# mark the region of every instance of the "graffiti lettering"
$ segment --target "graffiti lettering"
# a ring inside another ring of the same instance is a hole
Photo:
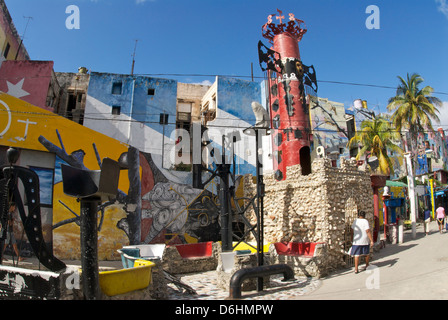
[[[8,121],[4,129],[0,134],[0,138],[1,137],[6,134],[6,133],[9,129],[11,124],[12,117],[11,116],[11,112],[8,105],[4,102],[0,100],[0,104],[6,109],[8,116]]]
[[[22,137],[16,137],[17,140],[22,141],[26,140],[27,135],[28,133],[28,129],[30,124],[36,125],[38,123],[36,122],[32,122],[28,119],[26,120],[17,120],[17,122],[26,124],[25,125],[25,129],[24,136]]]

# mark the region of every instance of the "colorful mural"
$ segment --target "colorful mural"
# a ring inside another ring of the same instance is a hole
[[[406,208],[406,199],[408,198],[407,193],[407,187],[391,186],[389,188],[390,200],[386,203],[392,202],[397,200],[401,200],[401,206],[397,207],[393,207],[388,209],[388,223],[396,223],[398,218],[403,220],[407,218]],[[380,195],[379,200],[379,225],[383,226],[384,220],[384,202],[382,197]],[[379,194],[382,195],[384,191],[384,188],[379,188]]]
[[[133,146],[143,152],[151,153],[156,157],[155,161],[162,161],[162,148],[166,154],[163,160],[163,168],[168,168],[172,165],[169,153],[170,147],[175,141],[170,137],[175,128],[176,118],[177,92],[177,81],[150,77],[91,72],[87,95],[85,111],[84,126],[88,127],[120,141]],[[162,114],[166,115],[162,122]]]
[[[334,157],[338,162],[340,157],[349,158],[349,151],[346,147],[348,142],[348,138],[345,107],[342,103],[333,102],[323,98],[316,98],[312,97],[310,104],[310,112],[311,124],[313,135],[313,146],[312,150],[320,146],[324,147],[326,156],[335,155]]]
[[[216,145],[220,148],[221,144],[219,137],[224,134],[228,134],[235,130],[239,131],[241,140],[235,144],[236,162],[236,172],[242,174],[255,174],[254,140],[243,133],[244,129],[255,124],[255,117],[251,105],[251,101],[256,101],[266,108],[267,95],[265,82],[258,83],[237,79],[222,77],[217,77],[216,96],[216,117],[206,123],[211,132],[216,131],[215,138]],[[311,97],[309,111],[313,136],[311,152],[320,146],[324,147],[326,156],[333,155],[338,166],[339,157],[349,158],[350,154],[346,146],[348,141],[348,132],[345,107],[342,103],[334,102],[324,98]],[[272,138],[268,136],[263,138],[263,149],[267,152],[263,152],[263,169],[268,172],[273,170],[272,149]]]
[[[217,154],[221,154],[222,146],[222,136],[237,136],[234,146],[227,145],[234,153],[235,173],[240,175],[249,174],[256,175],[255,166],[256,162],[255,137],[245,134],[244,130],[256,124],[256,119],[253,108],[252,102],[256,102],[266,109],[266,101],[265,82],[260,83],[232,78],[218,76],[216,79],[216,92],[208,95],[216,98],[216,115],[207,121],[208,136],[213,142],[208,149],[215,148]],[[264,154],[260,158],[263,164],[263,169],[266,172],[272,171],[272,140],[270,136],[262,136]],[[217,159],[212,157],[209,161],[211,168]],[[203,101],[203,106],[207,103]]]
[[[199,190],[173,180],[154,162],[150,153],[140,152],[138,149],[8,95],[1,93],[0,98],[0,143],[3,152],[10,146],[21,149],[21,154],[18,165],[32,168],[40,177],[41,195],[41,207],[47,206],[48,210],[43,215],[43,228],[47,231],[46,238],[52,245],[54,255],[61,259],[80,259],[79,233],[79,215],[80,203],[74,198],[64,194],[61,172],[61,163],[91,170],[100,170],[101,160],[107,157],[118,161],[128,168],[120,172],[119,191],[116,198],[101,204],[98,214],[98,232],[99,259],[104,260],[117,258],[116,250],[125,245],[140,243],[188,243],[215,240],[219,240],[218,212],[215,195],[206,190]],[[5,159],[4,153],[0,159]]]
[[[434,171],[442,170],[447,171],[448,154],[448,150],[443,129],[441,127],[439,130],[434,132],[420,133],[417,135],[416,139],[412,139],[411,134],[407,132],[406,138],[415,166],[415,175],[419,175]]]

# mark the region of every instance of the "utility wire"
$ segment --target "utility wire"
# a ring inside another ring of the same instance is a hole
[[[250,78],[262,79],[266,79],[266,77],[260,76],[235,75],[206,74],[198,74],[190,73],[192,74],[184,73],[186,74],[174,73],[144,73],[140,74],[128,75],[131,76],[163,76],[186,77],[215,77],[240,78],[245,78],[252,79]],[[397,87],[388,86],[382,85],[361,83],[351,82],[338,81],[326,80],[317,80],[318,83],[326,83],[343,85],[358,86],[378,88],[387,89],[397,90]],[[44,76],[22,77],[16,76],[18,77],[0,77],[1,80],[21,79],[26,78],[40,78],[45,77],[49,78],[52,76]],[[446,95],[448,96],[447,92],[434,91],[433,94]]]
[[[155,73],[151,74],[138,74],[144,76],[165,76],[188,77],[186,76],[195,77],[214,77],[218,76],[222,77],[245,78],[267,79],[266,77],[258,76],[234,75],[230,75],[208,74],[179,74],[173,73],[169,74],[159,73]],[[338,84],[342,85],[361,86],[379,88],[396,90],[397,87],[388,86],[372,84],[357,83],[351,82],[336,81],[324,80],[317,80],[317,82],[326,83]],[[437,94],[448,95],[448,93],[435,91],[432,93]]]
[[[157,121],[141,121],[134,119],[124,119],[102,118],[89,117],[83,116],[83,120],[104,121],[129,122],[130,123],[155,124],[161,124]],[[14,113],[21,114],[31,117],[29,118],[47,119],[50,117],[60,117],[61,115],[55,114],[51,114],[35,112],[18,111],[12,110],[9,112]],[[229,124],[208,124],[207,127],[209,129],[216,128],[239,129],[243,130],[247,128],[246,126],[240,126]],[[340,130],[328,128],[321,128],[317,129],[315,128],[313,129],[309,129],[311,133],[319,133],[323,132],[338,133],[341,131]],[[270,130],[284,131],[288,130],[288,128],[280,128],[276,129],[272,129]],[[421,133],[436,133],[436,131],[429,131],[418,131]],[[396,132],[392,127],[390,130],[378,131],[381,132],[389,132],[393,131]],[[448,124],[442,124],[438,127],[448,127]],[[177,124],[173,122],[165,125],[169,125],[173,126]],[[403,134],[409,131],[403,130],[399,132]],[[355,132],[359,133],[364,132],[364,130],[358,130]],[[4,110],[0,110],[0,112],[8,112]],[[223,121],[228,119],[222,118]],[[300,124],[300,120],[296,122]],[[342,124],[346,122],[341,121]]]

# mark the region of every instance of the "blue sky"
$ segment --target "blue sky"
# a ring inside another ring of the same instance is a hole
[[[441,100],[448,101],[448,0],[279,0],[275,1],[255,0],[5,0],[19,34],[23,35],[28,16],[32,17],[25,35],[24,43],[33,60],[51,60],[55,62],[54,70],[58,72],[76,72],[80,65],[97,72],[130,73],[135,40],[137,39],[135,74],[163,74],[157,76],[187,82],[215,81],[213,76],[192,76],[197,75],[217,75],[250,76],[252,62],[255,77],[264,77],[258,63],[257,44],[260,39],[267,46],[269,41],[261,36],[261,26],[266,23],[268,14],[276,13],[278,7],[287,18],[288,13],[294,13],[296,18],[304,20],[308,29],[299,45],[303,64],[315,66],[319,85],[318,95],[342,103],[349,107],[356,98],[367,99],[370,109],[384,111],[388,99],[396,93],[394,89],[380,88],[330,83],[328,81],[386,86],[395,88],[398,84],[397,75],[405,77],[408,72],[421,74],[426,84],[432,86]],[[74,4],[80,9],[80,29],[66,29],[66,7]],[[376,5],[380,10],[380,29],[366,29],[366,19],[371,15],[365,12],[368,5]],[[448,117],[442,118],[442,126],[448,130]],[[182,74],[187,76],[176,77],[167,74]],[[448,104],[444,114],[448,114]]]

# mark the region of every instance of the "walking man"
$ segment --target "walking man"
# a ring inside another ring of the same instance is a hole
[[[366,265],[365,270],[369,267],[370,249],[374,244],[373,239],[368,220],[364,218],[366,214],[364,211],[358,211],[358,218],[353,222],[352,227],[352,246],[350,251],[350,255],[354,256],[355,268],[355,274],[359,273],[358,269],[360,256],[365,256]]]
[[[424,230],[426,235],[430,234],[429,233],[429,227],[431,219],[430,210],[428,209],[427,208],[424,212]]]

